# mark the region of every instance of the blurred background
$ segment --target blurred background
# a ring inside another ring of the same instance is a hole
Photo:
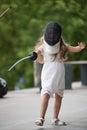
[[[77,45],[77,43],[81,41],[87,43],[87,1],[85,0],[38,0],[40,1],[34,0],[1,0],[0,3],[0,14],[9,7],[13,7],[4,15],[0,18],[0,76],[1,76],[7,80],[8,84],[8,89],[10,90],[28,88],[34,87],[34,71],[33,62],[29,60],[24,60],[26,61],[22,62],[9,72],[7,72],[7,71],[11,65],[12,65],[18,60],[26,56],[32,51],[34,50],[34,46],[35,46],[39,38],[42,34],[45,26],[49,21],[56,21],[60,23],[62,27],[63,31],[62,35],[66,42],[72,45]],[[68,61],[72,61],[87,60],[87,52],[85,48],[84,50],[79,53],[69,53],[68,57]],[[79,68],[76,64],[73,67],[73,72],[75,72],[75,74],[73,77],[73,81],[77,81],[80,79],[79,74]]]

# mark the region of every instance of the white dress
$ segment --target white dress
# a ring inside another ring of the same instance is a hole
[[[39,49],[41,52],[44,58],[44,62],[41,75],[41,83],[42,87],[41,94],[42,95],[46,93],[47,93],[52,97],[54,93],[56,93],[62,97],[63,95],[64,90],[65,86],[65,70],[63,61],[60,61],[59,58],[59,53],[57,54],[55,60],[53,61],[51,60],[52,56],[46,53],[45,45],[44,44],[40,46]]]

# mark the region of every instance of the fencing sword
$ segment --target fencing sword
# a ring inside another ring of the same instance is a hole
[[[15,66],[24,60],[28,59],[29,58],[31,57],[29,56],[27,56],[19,60],[11,66],[8,70],[8,71],[12,70]]]
[[[6,14],[9,10],[9,9],[13,8],[11,6],[9,7],[0,14],[0,18]]]
[[[27,59],[29,59],[33,60],[33,61],[37,59],[37,53],[35,52],[31,52],[29,55],[19,60],[11,66],[8,70],[9,71],[13,69],[16,65],[23,61]]]

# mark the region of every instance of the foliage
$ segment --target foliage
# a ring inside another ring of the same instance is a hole
[[[25,80],[25,86],[28,87],[32,87],[33,85],[33,64],[32,62],[27,60],[28,61],[23,62],[15,67],[15,69],[10,72],[6,73],[9,67],[19,59],[29,54],[33,49],[35,44],[42,33],[46,24],[50,21],[54,20],[59,22],[62,26],[63,32],[63,36],[66,42],[73,45],[77,45],[77,42],[82,41],[86,43],[87,43],[86,33],[87,27],[86,22],[87,24],[87,16],[86,18],[87,10],[87,1],[85,0],[39,0],[41,1],[33,0],[2,0],[4,1],[0,1],[0,7],[1,5],[0,11],[1,13],[10,6],[12,6],[12,7],[4,16],[0,18],[0,56],[1,60],[0,67],[0,75],[1,75],[6,79],[7,79],[9,85],[9,89],[14,89],[15,83],[18,81],[19,77],[24,76]],[[81,52],[77,54],[69,54],[69,59],[67,60],[87,60],[86,56],[87,54],[86,49]]]

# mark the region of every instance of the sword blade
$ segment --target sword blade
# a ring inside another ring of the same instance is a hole
[[[8,71],[12,70],[16,65],[24,60],[28,59],[29,58],[31,57],[29,56],[27,56],[19,60],[8,69]]]

